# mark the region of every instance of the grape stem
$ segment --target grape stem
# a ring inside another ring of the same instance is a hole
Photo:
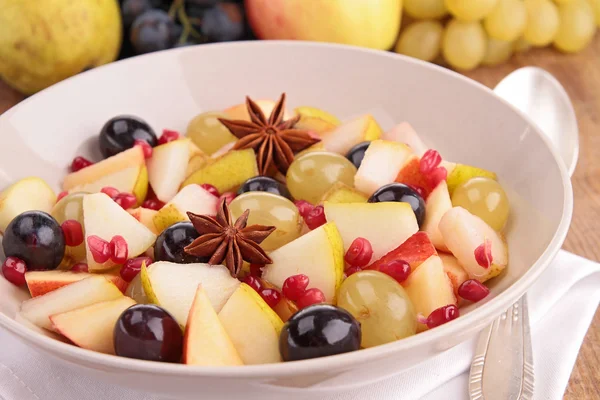
[[[205,41],[204,36],[195,29],[191,23],[190,20],[185,11],[185,0],[174,0],[169,9],[168,14],[171,19],[175,19],[175,15],[178,17],[183,27],[183,31],[178,41],[179,44],[185,43],[189,36],[193,37],[197,40]]]

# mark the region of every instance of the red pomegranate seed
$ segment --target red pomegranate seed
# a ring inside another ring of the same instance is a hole
[[[345,269],[346,278],[354,274],[355,273],[362,271],[362,268],[358,266],[351,266]]]
[[[75,272],[88,272],[88,264],[86,263],[78,263],[74,265],[73,265],[70,271]]]
[[[224,198],[227,205],[228,205],[235,199],[236,195],[235,193],[231,192],[224,192],[219,198],[219,199],[218,203],[219,205]]]
[[[60,225],[63,231],[65,239],[65,244],[72,247],[77,246],[83,243],[84,237],[83,230],[81,224],[76,220],[67,220]]]
[[[436,150],[430,149],[423,154],[420,160],[419,167],[419,171],[424,175],[428,175],[441,163],[442,159],[441,155]]]
[[[282,292],[285,297],[293,301],[296,301],[303,296],[309,283],[309,277],[303,274],[299,274],[297,275],[291,276],[286,279],[282,287]]]
[[[101,190],[101,192],[107,195],[112,199],[115,199],[118,194],[120,193],[119,190],[113,187],[112,187],[106,186],[108,187],[103,187]]]
[[[452,304],[445,306],[441,307],[435,310],[428,316],[427,321],[427,326],[431,329],[446,323],[459,317],[459,310],[457,306]]]
[[[425,199],[427,196],[426,197],[426,192],[424,188],[420,186],[412,185],[407,184],[407,186],[413,190],[417,193],[423,198]]]
[[[180,138],[180,134],[176,131],[167,129],[163,129],[163,130],[162,134],[158,140],[158,144],[160,145],[165,144],[172,141],[177,140]]]
[[[262,285],[260,281],[257,277],[250,275],[248,275],[243,281],[244,283],[253,288],[256,292],[260,293],[261,289],[262,289]]]
[[[93,162],[83,157],[79,156],[78,156],[73,159],[73,160],[71,164],[71,171],[74,172],[78,171],[89,166],[94,164]]]
[[[63,191],[58,194],[56,202],[58,202],[69,194],[67,191]]]
[[[91,235],[87,237],[87,244],[90,251],[95,262],[102,264],[110,259],[111,253],[109,247],[109,243],[101,238],[95,235]]]
[[[207,191],[217,197],[221,196],[220,195],[220,194],[216,187],[210,184],[204,183],[205,184],[201,184],[200,186]]]
[[[403,260],[394,260],[379,266],[379,271],[386,274],[396,280],[397,282],[402,283],[407,279],[411,272],[411,268],[409,263]]]
[[[17,286],[22,286],[26,284],[25,275],[27,271],[27,267],[24,261],[18,258],[14,257],[7,257],[2,266],[2,272],[6,280]]]
[[[281,293],[275,289],[268,288],[264,288],[259,291],[259,293],[265,302],[272,308],[276,306],[279,302],[281,299]]]
[[[149,266],[153,261],[151,257],[145,256],[138,257],[127,260],[120,270],[120,275],[125,281],[130,282],[137,276],[141,269],[142,264],[144,261],[146,266]]]
[[[492,252],[492,247],[491,240],[487,239],[474,250],[474,255],[477,263],[482,267],[487,269],[491,266],[493,261]]]
[[[165,204],[157,199],[147,199],[142,203],[142,207],[145,208],[155,210],[160,210],[164,205]]]
[[[127,209],[132,208],[137,204],[137,200],[135,196],[129,193],[119,193],[114,199],[115,202],[120,205],[123,209]]]
[[[439,183],[446,180],[448,175],[447,172],[446,168],[442,167],[436,167],[428,176],[431,186],[435,188]]]
[[[139,146],[143,149],[144,158],[147,159],[151,158],[153,153],[153,149],[151,145],[145,141],[137,139],[137,140],[133,141],[135,146]]]
[[[315,207],[308,213],[304,219],[306,224],[309,228],[309,229],[313,230],[323,225],[327,222],[323,206],[320,205]]]
[[[477,302],[481,300],[486,297],[489,293],[489,289],[479,281],[475,279],[471,279],[462,283],[459,287],[458,292],[459,296],[466,300],[473,302]]]
[[[265,266],[261,264],[250,264],[250,275],[254,276],[255,277],[261,277],[262,275],[262,268]]]
[[[373,254],[373,250],[371,245],[369,241],[364,238],[361,237],[354,239],[347,251],[344,258],[347,263],[352,266],[364,267],[369,263],[371,259]]]
[[[314,207],[312,204],[304,200],[298,200],[294,202],[299,211],[299,214],[305,219],[308,214]]]
[[[111,240],[109,244],[110,258],[114,263],[119,264],[123,264],[127,261],[128,257],[128,245],[125,239],[119,235],[115,235]]]
[[[315,288],[310,289],[306,290],[302,297],[297,300],[297,305],[300,310],[311,305],[325,302],[325,296],[323,292],[319,289]]]

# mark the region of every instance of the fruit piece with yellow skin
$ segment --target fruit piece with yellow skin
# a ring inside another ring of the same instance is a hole
[[[328,112],[315,107],[305,106],[301,106],[303,107],[298,107],[294,109],[295,113],[301,116],[301,120],[304,117],[314,117],[327,122],[331,124],[336,126],[340,124],[341,122],[337,117],[332,114]]]
[[[46,0],[42,1],[0,0],[0,76],[9,84],[25,94],[32,94],[62,80],[88,69],[114,61],[118,54],[121,43],[121,20],[118,2],[114,0]]]
[[[29,177],[20,180],[14,183],[4,190],[0,195],[0,232],[3,232],[13,219],[18,215],[26,211],[35,210],[43,211],[49,213],[56,202],[56,194],[45,181],[37,177]]]
[[[371,141],[379,139],[383,133],[382,129],[372,115],[368,114],[343,123],[335,128],[335,129],[321,135],[323,145],[327,151],[335,152],[344,155],[354,146],[365,141]]]
[[[96,193],[101,191],[105,187],[112,187],[116,189],[120,192],[129,193],[133,194],[136,198],[138,205],[142,203],[147,195],[148,185],[148,175],[146,166],[142,164],[143,165],[130,167],[111,174],[106,175],[95,181],[74,187],[68,191],[71,193],[81,192],[90,193]]]
[[[304,130],[312,131],[320,135],[329,131],[333,130],[337,125],[317,117],[302,116],[298,122],[294,126],[294,128]]]
[[[456,164],[452,171],[448,173],[447,182],[449,193],[452,194],[455,188],[459,185],[475,177],[487,177],[492,179],[497,180],[497,175],[493,172],[480,168],[472,166],[461,164]]]
[[[338,182],[323,196],[322,203],[326,201],[332,203],[366,203],[368,199],[366,195],[355,189],[350,187],[342,182]]]
[[[183,188],[172,198],[170,202],[166,204],[152,217],[156,232],[161,232],[168,227],[178,222],[189,220],[186,212],[191,212],[195,214],[206,215],[215,215],[218,198],[203,188],[197,185],[190,185]]]

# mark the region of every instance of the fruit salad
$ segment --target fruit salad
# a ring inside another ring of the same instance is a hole
[[[509,216],[509,201],[494,172],[444,159],[438,151],[426,145],[406,121],[385,132],[371,114],[344,121],[323,110],[309,106],[287,110],[285,93],[277,101],[249,99],[228,109],[199,114],[190,121],[185,134],[164,128],[159,138],[153,127],[138,117],[123,115],[112,118],[99,130],[98,145],[104,158],[96,163],[76,155],[57,195],[41,178],[29,177],[10,185],[0,196],[0,226],[6,258],[1,269],[6,280],[29,291],[31,298],[23,302],[15,319],[85,349],[135,359],[205,366],[227,366],[296,361],[356,351],[404,339],[459,318],[461,306],[484,300],[490,293],[485,283],[507,268],[508,248],[502,232]]]

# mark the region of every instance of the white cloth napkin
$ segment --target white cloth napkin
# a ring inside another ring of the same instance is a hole
[[[535,371],[535,400],[553,400],[562,398],[583,339],[600,301],[600,265],[567,252],[561,251],[552,264],[528,292],[533,340]],[[108,387],[80,376],[75,372],[28,348],[5,331],[0,330],[0,400],[164,400],[157,397],[114,386]],[[306,397],[312,400],[358,400],[366,399],[389,400],[449,400],[468,400],[467,390],[468,372],[475,343],[471,341],[460,345],[399,375],[348,393],[324,395],[320,399],[313,394]]]

